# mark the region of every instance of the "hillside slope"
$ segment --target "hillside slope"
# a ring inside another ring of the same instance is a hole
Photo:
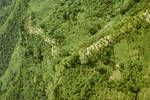
[[[59,0],[15,0],[17,1],[9,0],[2,0],[0,3],[0,45],[0,97],[3,100],[149,100],[150,92],[150,42],[150,33],[150,0]]]

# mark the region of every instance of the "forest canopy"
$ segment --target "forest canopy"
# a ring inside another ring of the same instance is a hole
[[[150,40],[150,1],[148,0],[0,0],[0,98],[3,100],[149,100],[150,92]]]

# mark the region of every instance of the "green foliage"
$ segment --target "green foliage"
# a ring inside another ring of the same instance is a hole
[[[0,98],[3,100],[74,100],[134,100],[132,99],[140,100],[142,99],[147,100],[149,96],[150,78],[150,60],[149,29],[149,23],[144,18],[140,17],[149,6],[149,0],[18,0],[14,1],[8,0],[1,0],[0,3],[0,46]],[[113,36],[113,40],[108,46],[103,46],[96,51],[95,49],[91,50],[91,55],[86,56],[85,52],[89,46],[97,42],[105,36]]]

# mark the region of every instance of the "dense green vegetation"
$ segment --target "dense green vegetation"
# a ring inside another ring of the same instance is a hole
[[[17,1],[9,0],[1,0],[0,3],[0,75],[0,98],[3,100],[149,100],[150,92],[150,45],[149,41],[150,33],[150,0],[15,0]]]
[[[14,49],[17,42],[18,41],[21,30],[20,29],[21,25],[20,21],[21,23],[21,18],[22,18],[21,16],[23,13],[25,9],[25,5],[26,6],[23,2],[24,1],[16,1],[14,8],[14,10],[8,15],[8,19],[6,21],[2,26],[0,32],[1,32],[0,37],[0,44],[1,42],[0,49],[1,47],[0,52],[0,58],[1,56],[0,63],[1,61],[0,66],[1,66],[0,69],[1,69],[0,76],[2,75],[7,68],[9,63],[8,63],[10,59],[12,52],[13,54],[13,49]],[[21,7],[23,8],[20,8]]]

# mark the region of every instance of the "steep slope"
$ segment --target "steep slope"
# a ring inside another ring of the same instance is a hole
[[[21,25],[20,23],[22,19],[20,18],[22,18],[21,15],[22,15],[26,5],[22,2],[24,1],[18,1],[20,0],[16,1],[15,0],[15,5],[12,11],[8,16],[7,20],[5,22],[1,27],[0,32],[1,32],[0,37],[0,44],[1,42],[0,49],[1,47],[0,52],[0,58],[1,56],[0,63],[1,69],[0,76],[4,73],[8,66],[11,55],[13,51],[13,49],[14,49],[19,37],[20,32],[21,33],[20,29]]]
[[[24,0],[18,0],[10,3],[2,2],[1,3],[6,3],[6,6],[14,7],[13,9],[7,18],[7,14],[3,14],[3,20],[1,20],[0,35],[0,58],[0,68],[2,69],[0,73],[0,97],[4,100],[79,100],[148,100],[150,95],[149,91],[150,85],[150,45],[149,41],[150,23],[150,0],[60,0],[62,1],[54,0],[32,0],[28,1]],[[9,7],[6,7],[6,12],[9,12]]]

